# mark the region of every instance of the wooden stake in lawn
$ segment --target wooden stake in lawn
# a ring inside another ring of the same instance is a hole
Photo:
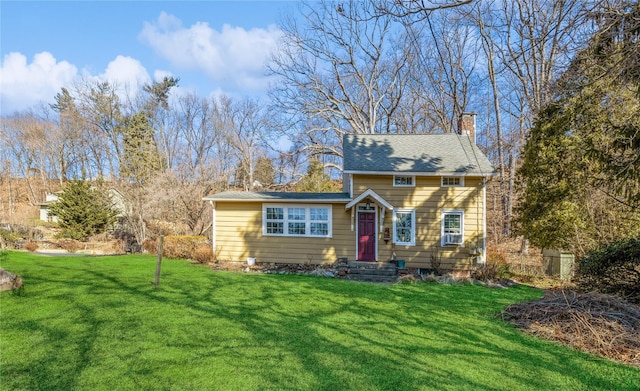
[[[163,251],[163,237],[162,234],[159,238],[158,244],[157,259],[157,263],[155,277],[155,284],[154,282],[155,287],[159,287],[159,283],[161,268],[162,257]]]

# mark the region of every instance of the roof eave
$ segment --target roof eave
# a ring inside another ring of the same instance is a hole
[[[400,175],[423,176],[441,177],[442,176],[458,176],[479,177],[496,176],[499,174],[495,171],[478,173],[480,172],[430,172],[396,171],[377,171],[355,170],[344,170],[343,172],[346,174],[378,175]]]
[[[202,198],[203,201],[224,202],[270,202],[274,203],[278,202],[283,203],[283,202],[290,203],[316,203],[314,204],[323,203],[347,203],[351,200],[347,198],[333,199],[319,199],[309,198],[301,199],[279,198],[249,198],[251,199],[243,198],[217,198],[211,196],[207,197]]]

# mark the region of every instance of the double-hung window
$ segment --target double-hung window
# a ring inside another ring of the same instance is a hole
[[[314,205],[306,206],[263,205],[263,234],[269,236],[295,236],[318,237],[331,237],[331,206]]]
[[[289,207],[287,210],[287,218],[288,216],[287,225],[287,234],[292,235],[306,235],[306,208]]]
[[[450,245],[459,246],[464,244],[464,212],[459,210],[454,210],[450,211],[442,211],[441,238],[441,242],[442,246],[452,246]]]
[[[310,219],[310,236],[318,236],[329,237],[329,232],[330,220],[329,222],[330,209],[327,207],[309,207]]]
[[[284,234],[284,208],[280,207],[266,207],[264,212],[265,218],[264,220],[265,222],[264,230],[265,234],[274,235],[280,235]]]
[[[415,210],[402,209],[398,210],[394,210],[393,220],[394,240],[394,244],[405,245],[415,245]]]

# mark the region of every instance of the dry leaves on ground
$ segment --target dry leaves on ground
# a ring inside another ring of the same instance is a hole
[[[503,316],[528,333],[584,351],[628,364],[640,367],[640,307],[632,304],[619,297],[594,293],[579,293],[572,291],[548,291],[542,299],[536,301],[511,305],[504,311]]]

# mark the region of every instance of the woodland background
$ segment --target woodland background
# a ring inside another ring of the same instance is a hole
[[[210,235],[211,209],[201,197],[232,188],[251,190],[333,191],[340,188],[343,133],[452,133],[461,112],[477,112],[477,142],[500,174],[491,182],[488,195],[490,241],[496,245],[506,238],[517,238],[525,252],[529,242],[538,247],[563,247],[582,255],[603,244],[640,234],[640,9],[637,2],[620,0],[591,1],[575,0],[446,0],[438,1],[355,2],[303,1],[296,12],[281,20],[282,40],[264,70],[275,78],[267,97],[201,97],[194,93],[177,96],[171,90],[179,84],[179,77],[169,77],[146,86],[142,91],[129,91],[127,85],[81,80],[63,88],[55,97],[55,104],[5,116],[0,121],[0,223],[35,225],[39,206],[46,194],[58,191],[70,180],[86,180],[118,191],[128,203],[123,226],[138,243],[165,234]]]

